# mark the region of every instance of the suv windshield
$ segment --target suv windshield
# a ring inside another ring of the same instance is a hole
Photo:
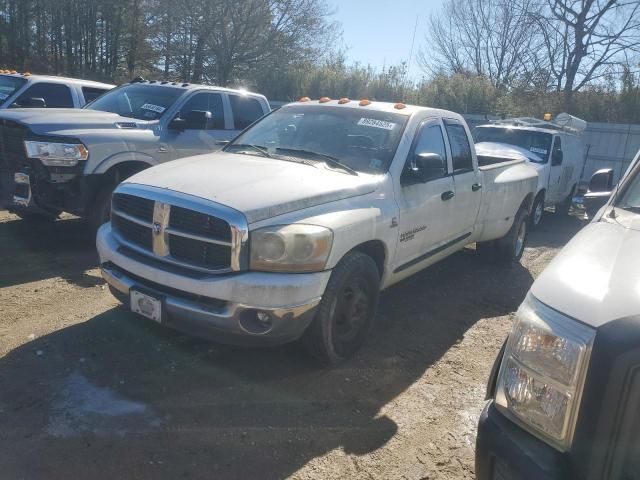
[[[475,129],[475,143],[486,142],[494,142],[503,143],[523,148],[535,154],[542,159],[542,163],[547,163],[551,149],[552,139],[552,135],[549,133],[508,128],[504,127],[479,127]]]
[[[24,78],[0,75],[0,105],[28,81]]]
[[[125,117],[129,117],[141,120],[154,120],[160,118],[175,102],[185,91],[184,89],[164,86],[156,86],[145,84],[130,84],[109,91],[83,108],[115,113]]]
[[[387,172],[409,116],[396,113],[390,113],[360,108],[324,107],[296,105],[282,108],[265,117],[227,146],[224,151],[238,152],[242,148],[248,147],[245,152],[254,155],[261,155],[260,150],[274,158],[299,158],[305,161],[326,162],[331,168],[342,165],[348,170],[370,173]]]

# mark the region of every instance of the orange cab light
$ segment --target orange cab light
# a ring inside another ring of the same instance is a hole
[[[545,122],[546,121],[551,121],[552,119],[552,114],[550,113],[545,113],[543,118]]]
[[[371,104],[372,102],[370,100],[366,99],[361,99],[359,103],[359,106],[367,106]]]
[[[22,75],[26,77],[31,76],[31,73],[29,72],[24,72]]]
[[[11,72],[11,74],[15,74],[18,72],[15,70],[11,70],[10,74]]]
[[[400,110],[406,108],[406,104],[402,103],[403,102],[399,102],[394,105],[394,108]]]
[[[350,99],[346,97],[342,97],[338,102],[338,104],[345,104],[350,102]]]
[[[305,96],[306,97],[301,97],[299,100],[299,102],[309,102],[311,99],[310,98]]]
[[[326,97],[322,97],[319,99],[319,103],[326,103],[331,101],[331,98],[324,96]]]

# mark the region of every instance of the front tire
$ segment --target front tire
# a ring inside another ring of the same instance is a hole
[[[372,325],[378,304],[380,277],[377,266],[371,257],[360,252],[351,252],[342,259],[333,271],[313,321],[303,335],[302,342],[307,351],[324,365],[337,365],[351,356],[361,347]]]
[[[544,212],[544,194],[540,194],[535,198],[534,203],[532,207],[530,219],[530,226],[532,230],[536,229],[542,221],[543,216]]]
[[[46,209],[41,209],[37,211],[32,211],[28,209],[16,209],[11,211],[13,213],[24,221],[32,223],[47,223],[54,222],[59,216],[63,212],[60,210]]]
[[[110,220],[111,208],[111,200],[113,192],[118,184],[110,183],[101,187],[97,193],[88,216],[88,224],[93,234],[96,234],[98,230],[102,225]]]
[[[496,240],[495,247],[495,257],[497,262],[508,265],[519,262],[524,252],[528,235],[528,215],[526,210],[520,209],[516,215],[512,226],[508,233],[503,238]]]

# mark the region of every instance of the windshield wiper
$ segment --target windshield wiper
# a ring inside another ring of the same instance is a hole
[[[259,153],[263,156],[269,158],[274,158],[267,152],[266,148],[251,144],[231,144],[226,147],[225,151],[228,149],[235,147],[242,148],[248,148]]]
[[[620,208],[626,211],[628,211],[634,213],[640,213],[640,206],[618,206],[618,208]]]
[[[353,175],[357,175],[357,172],[355,170],[339,161],[338,159],[330,155],[325,154],[311,151],[303,149],[299,149],[279,147],[275,149],[288,152],[295,154],[310,155],[323,158],[325,162],[330,164],[336,167],[344,170]]]

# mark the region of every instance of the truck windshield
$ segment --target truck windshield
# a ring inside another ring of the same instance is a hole
[[[382,173],[388,170],[409,116],[400,114],[366,109],[308,105],[285,107],[265,117],[234,140],[225,150],[233,152],[248,146],[254,148],[245,150],[249,154],[260,155],[260,149],[273,158],[292,157],[300,157],[304,160],[323,161],[330,159],[335,166],[338,162],[350,170],[368,173]]]
[[[475,129],[475,143],[486,142],[493,142],[504,143],[526,149],[535,154],[542,159],[542,163],[547,163],[551,149],[552,139],[552,135],[548,133],[535,131],[531,131],[501,127],[479,127]]]
[[[0,75],[0,105],[3,103],[20,88],[28,81],[24,78],[2,75]]]
[[[115,113],[127,117],[143,120],[154,120],[160,118],[176,101],[185,91],[184,89],[164,86],[156,86],[145,84],[130,84],[111,90],[87,105],[83,108]]]
[[[620,198],[616,203],[617,207],[637,213],[640,213],[640,178],[639,169],[640,167],[636,166],[631,174],[631,178],[629,179],[627,184],[623,187],[624,189]]]

